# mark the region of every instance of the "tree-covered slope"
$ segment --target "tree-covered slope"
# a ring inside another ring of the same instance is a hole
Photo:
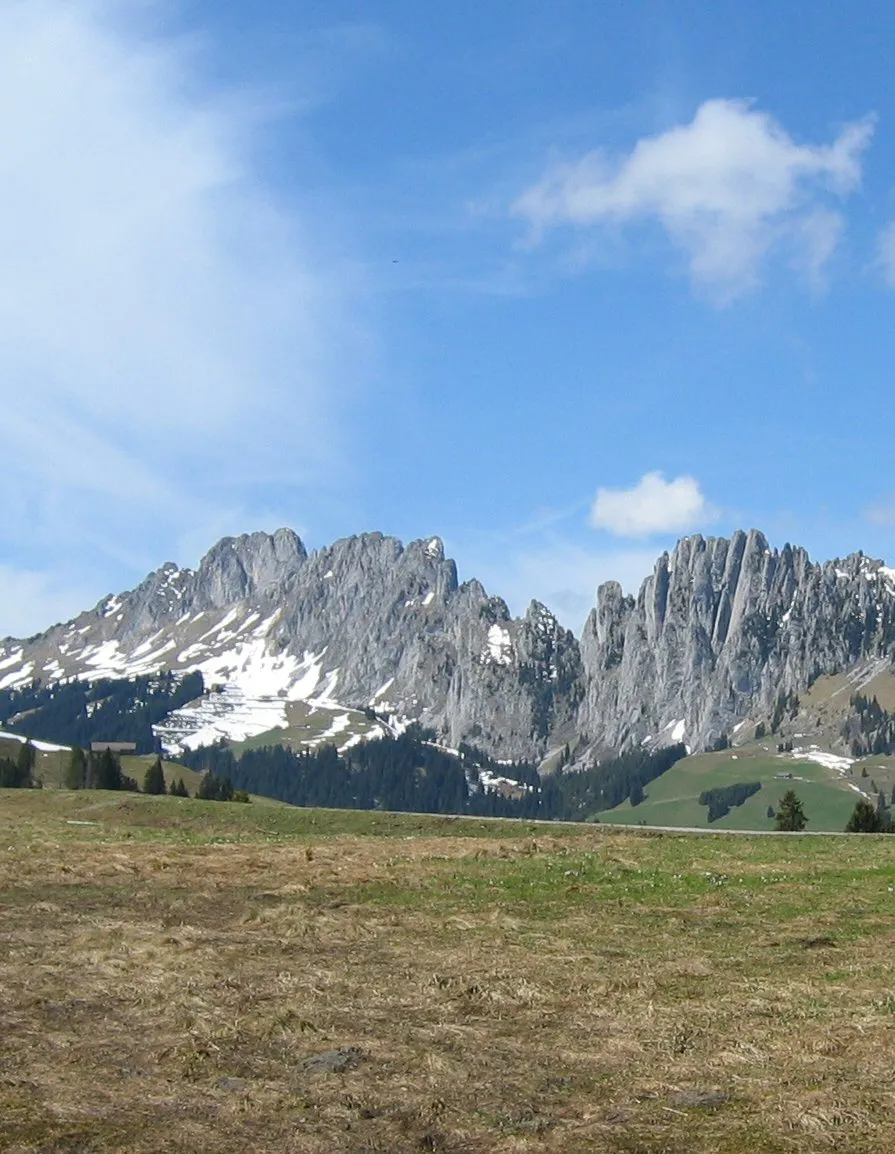
[[[135,742],[137,753],[149,753],[158,750],[158,743],[152,727],[162,721],[173,711],[202,695],[204,688],[201,672],[179,677],[166,673],[152,677],[148,676],[129,679],[104,679],[92,682],[76,681],[46,685],[37,684],[0,690],[0,722],[7,731],[34,739],[61,744],[88,747],[93,741]]]

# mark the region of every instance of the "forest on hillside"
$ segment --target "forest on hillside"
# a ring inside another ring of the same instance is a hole
[[[180,676],[169,672],[129,679],[104,679],[91,682],[76,680],[43,686],[39,681],[22,688],[0,690],[0,723],[10,732],[31,738],[65,745],[87,747],[94,741],[135,742],[139,753],[160,752],[152,726],[160,722],[171,712],[203,694],[205,686],[200,672]]]
[[[560,769],[542,777],[535,766],[525,763],[498,766],[486,755],[467,744],[456,755],[436,746],[427,732],[412,726],[405,734],[360,744],[341,754],[332,745],[310,752],[298,752],[279,746],[248,750],[238,756],[224,743],[187,753],[180,759],[185,766],[232,781],[234,787],[297,805],[581,821],[631,798],[633,805],[644,799],[646,786],[687,753],[682,744],[652,752],[636,751],[583,770]],[[496,771],[506,780],[502,788],[483,787],[483,777]]]

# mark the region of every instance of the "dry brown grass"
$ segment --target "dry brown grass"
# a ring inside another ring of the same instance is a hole
[[[895,1148],[892,969],[895,839],[718,840],[582,831],[514,837],[337,837],[177,844],[167,836],[172,801],[156,800],[160,834],[154,839],[116,825],[103,832],[39,818],[39,797],[4,821],[0,795],[0,1147],[5,1151],[111,1151],[504,1152],[596,1150],[647,1154],[722,1151],[884,1151]],[[349,1048],[341,1072],[316,1071],[306,1060],[339,1047]],[[232,808],[218,807],[224,834]]]

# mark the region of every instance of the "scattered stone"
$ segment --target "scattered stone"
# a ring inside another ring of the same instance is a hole
[[[712,1090],[683,1090],[671,1094],[668,1099],[671,1105],[679,1108],[690,1109],[715,1109],[731,1101],[731,1096],[725,1092]]]
[[[249,1084],[245,1079],[230,1077],[221,1077],[216,1083],[218,1088],[223,1090],[237,1092],[245,1090]]]
[[[365,1056],[360,1048],[353,1046],[344,1046],[312,1055],[304,1059],[299,1065],[302,1070],[312,1073],[341,1073],[353,1068],[361,1062]]]

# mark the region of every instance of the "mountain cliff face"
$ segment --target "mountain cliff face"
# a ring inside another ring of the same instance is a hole
[[[599,745],[611,749],[652,741],[684,740],[697,749],[735,728],[744,718],[770,716],[779,693],[801,692],[820,675],[847,672],[875,657],[888,665],[895,650],[895,571],[860,554],[821,565],[812,563],[804,550],[788,546],[772,551],[761,532],[736,532],[731,539],[692,537],[680,541],[671,555],[663,553],[636,599],[624,596],[618,584],[608,583],[598,591],[598,603],[585,625],[581,645],[586,687],[578,724]]]
[[[525,617],[514,621],[502,599],[489,597],[478,582],[458,583],[455,563],[446,559],[439,538],[403,543],[377,533],[344,539],[309,556],[297,535],[283,528],[271,536],[260,533],[222,540],[204,557],[196,572],[167,563],[131,592],[104,599],[96,608],[27,642],[7,641],[0,648],[0,688],[75,676],[95,678],[201,670],[211,698],[176,719],[167,732],[170,748],[231,736],[242,739],[289,725],[297,705],[332,715],[334,735],[346,729],[345,710],[373,709],[398,728],[414,719],[436,729],[450,745],[465,740],[484,746],[499,757],[516,758],[544,753],[552,736],[572,737],[581,677],[578,643],[543,606],[533,603]]]
[[[521,620],[512,618],[505,603],[474,580],[461,585],[438,537],[404,544],[377,533],[348,538],[309,555],[296,534],[285,529],[220,540],[193,571],[166,563],[133,591],[106,598],[92,610],[33,639],[0,643],[0,689],[39,679],[47,683],[70,677],[120,677],[169,670],[202,671],[209,693],[166,724],[162,737],[171,749],[228,736],[240,739],[291,727],[297,718],[328,718],[315,741],[348,734],[348,712],[365,709],[377,715],[369,735],[416,720],[436,729],[445,743],[471,742],[502,758],[537,757],[570,741],[582,762],[619,749],[684,740],[697,750],[744,722],[770,716],[780,693],[801,692],[819,675],[888,667],[895,651],[895,571],[860,554],[818,566],[798,547],[772,551],[760,532],[735,533],[731,539],[688,537],[660,558],[635,599],[614,583],[603,585],[579,642],[535,601]]]

